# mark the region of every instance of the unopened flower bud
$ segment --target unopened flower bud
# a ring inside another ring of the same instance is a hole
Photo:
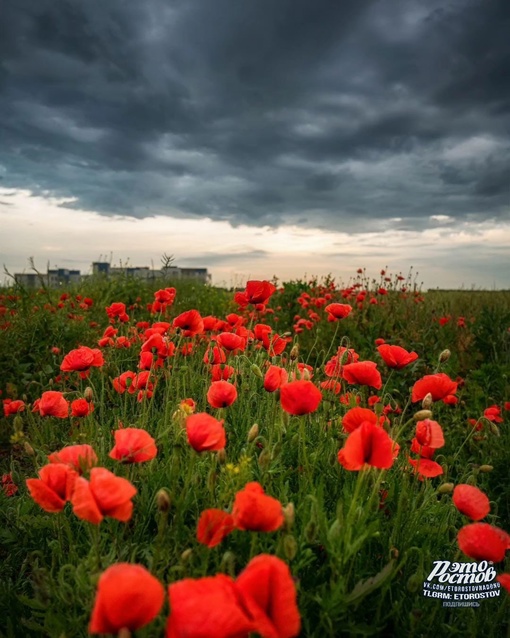
[[[425,396],[422,401],[422,408],[425,409],[429,409],[433,404],[433,400],[432,395],[429,391]]]
[[[259,427],[257,423],[256,423],[251,426],[251,427],[248,433],[247,439],[248,443],[250,443],[254,441],[257,437],[259,433]]]
[[[293,560],[297,553],[298,549],[298,545],[296,540],[293,535],[286,535],[283,540],[283,546],[285,557],[289,560]]]
[[[93,389],[89,386],[87,386],[84,391],[84,397],[86,400],[86,401],[90,403],[92,401],[93,397]]]
[[[311,377],[310,375],[310,371],[306,368],[304,368],[301,374],[301,379],[304,380],[309,381]]]
[[[416,592],[422,587],[423,581],[423,575],[419,573],[416,573],[409,577],[407,584],[407,589],[412,593]]]
[[[294,523],[295,517],[295,508],[293,503],[289,502],[283,509],[283,513],[285,524],[286,529],[291,530]]]
[[[493,434],[498,437],[500,436],[500,431],[498,427],[494,422],[490,421],[489,424],[489,428],[492,433]]]
[[[25,441],[23,446],[25,451],[27,455],[31,456],[35,456],[35,452],[32,446],[26,441]]]
[[[295,343],[290,352],[290,353],[289,357],[291,361],[295,361],[298,357],[299,351],[299,345]]]
[[[310,520],[306,526],[304,530],[304,536],[308,543],[312,543],[314,542],[316,537],[317,527],[316,523],[312,520]]]
[[[231,551],[226,551],[223,555],[220,566],[220,571],[225,571],[233,577],[235,576],[235,569],[236,559],[235,554]]]
[[[193,552],[194,551],[190,548],[184,550],[181,555],[181,562],[183,563],[187,563],[189,560]]]
[[[391,547],[390,550],[390,558],[395,560],[398,559],[399,555],[399,551],[397,548],[393,547]]]
[[[157,507],[160,512],[166,512],[170,509],[171,503],[171,498],[169,493],[164,487],[157,492],[156,497],[156,501]]]
[[[448,494],[453,492],[454,488],[454,484],[452,483],[444,483],[438,488],[437,492],[440,494]]]
[[[447,362],[451,355],[451,351],[448,349],[446,349],[442,351],[439,356],[439,362],[442,363]]]
[[[260,378],[264,378],[264,376],[259,366],[255,364],[252,364],[251,366],[251,370],[255,376],[259,377]]]
[[[268,469],[271,463],[272,459],[270,450],[266,449],[262,450],[258,458],[258,464],[261,469],[264,470]]]
[[[414,414],[413,418],[415,421],[419,421],[427,419],[430,419],[432,416],[432,412],[429,410],[423,409]]]
[[[223,465],[226,461],[226,452],[224,448],[219,450],[218,449],[217,456],[216,454],[219,463]]]
[[[15,431],[17,432],[21,432],[23,428],[23,421],[22,417],[18,414],[16,414],[13,420],[13,426]]]

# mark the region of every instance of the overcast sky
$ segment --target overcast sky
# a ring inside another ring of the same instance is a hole
[[[124,0],[3,0],[0,6],[0,259],[11,271],[24,269],[31,255],[44,270],[47,264],[88,269],[91,261],[105,255],[137,265],[158,265],[162,252],[173,254],[178,265],[208,267],[216,283],[276,275],[284,279],[329,273],[346,278],[358,268],[407,270],[412,263],[426,286],[510,287],[510,2],[503,0],[150,0],[139,2]]]

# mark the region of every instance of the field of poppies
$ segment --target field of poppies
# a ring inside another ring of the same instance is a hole
[[[286,282],[248,281],[244,290],[231,291],[184,282],[147,285],[130,279],[90,280],[71,290],[0,289],[0,469],[1,635],[8,637],[104,635],[181,638],[268,638],[368,636],[506,636],[509,630],[510,550],[510,292],[421,291],[414,276],[382,272],[373,278],[360,268],[346,286],[329,278]]]

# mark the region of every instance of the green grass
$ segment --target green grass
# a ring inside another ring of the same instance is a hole
[[[1,474],[10,473],[20,490],[10,498],[0,491],[0,557],[2,564],[0,607],[4,636],[86,636],[99,573],[111,564],[122,561],[143,564],[166,585],[186,577],[196,578],[221,572],[236,576],[256,554],[269,553],[284,559],[296,580],[303,636],[504,636],[508,628],[508,594],[480,602],[480,608],[444,608],[440,600],[424,597],[422,584],[436,560],[470,561],[457,547],[457,531],[469,521],[452,504],[451,494],[437,492],[442,483],[474,483],[491,498],[491,512],[485,521],[510,531],[510,488],[508,482],[509,412],[503,412],[504,422],[495,427],[486,421],[477,433],[468,424],[468,418],[478,419],[488,406],[510,401],[510,293],[415,291],[403,294],[395,281],[388,285],[388,295],[376,295],[380,282],[358,279],[368,295],[359,308],[353,295],[347,299],[328,282],[289,282],[269,300],[270,313],[247,319],[247,327],[259,321],[293,337],[282,356],[271,358],[254,340],[242,354],[228,356],[236,372],[237,402],[219,411],[205,401],[211,373],[203,360],[211,334],[188,339],[172,332],[169,337],[177,346],[177,354],[153,373],[157,381],[153,398],[137,403],[136,395],[117,395],[111,380],[127,370],[137,371],[141,340],[124,349],[104,348],[105,365],[82,381],[75,372],[58,381],[63,355],[82,344],[94,348],[109,323],[104,308],[117,300],[127,304],[130,323],[119,325],[119,335],[132,336],[137,321],[169,321],[188,308],[223,319],[238,310],[231,291],[184,283],[176,284],[178,297],[166,316],[151,316],[146,308],[155,290],[132,280],[90,281],[71,291],[59,309],[60,291],[4,290],[0,302],[7,310],[0,318],[0,386],[3,398],[22,399],[31,404],[49,389],[64,391],[69,400],[82,396],[87,386],[92,388],[95,411],[85,419],[43,417],[29,410],[0,420]],[[355,349],[363,360],[377,361],[385,383],[381,393],[363,386],[342,387],[358,395],[363,407],[371,395],[379,394],[383,405],[399,406],[402,412],[389,414],[389,431],[402,448],[391,469],[348,472],[336,458],[346,439],[340,420],[349,407],[327,391],[317,412],[297,418],[282,411],[277,393],[266,393],[259,373],[268,362],[284,366],[292,375],[299,361],[313,366],[313,383],[325,380],[324,365],[341,344]],[[132,519],[126,523],[106,518],[98,527],[76,518],[69,503],[61,514],[47,514],[29,496],[24,480],[35,477],[51,452],[74,443],[89,443],[96,450],[100,465],[129,480],[138,488]],[[259,481],[270,496],[295,505],[295,524],[271,533],[235,531],[212,550],[196,542],[196,525],[203,509],[231,507],[236,493],[249,481]],[[420,481],[407,461],[415,426],[413,415],[421,405],[410,403],[410,389],[420,377],[438,371],[463,379],[458,405],[433,404],[433,418],[442,425],[447,443],[433,457],[445,470],[441,477]],[[227,435],[226,460],[213,453],[196,454],[188,445],[179,410],[179,402],[189,396],[197,402],[197,410],[224,419]],[[146,429],[157,440],[158,456],[147,464],[121,465],[108,457],[119,420],[126,426]],[[373,344],[377,337],[417,352],[421,357],[409,367],[389,374]],[[337,323],[326,321],[323,302],[303,308],[297,301],[302,293],[353,305],[352,315]],[[168,603],[163,612],[136,636],[163,636]],[[310,309],[320,318],[298,335],[293,330],[297,315],[308,319]],[[172,497],[168,514],[158,511],[155,495],[164,487]],[[90,297],[94,303],[89,309],[80,308],[75,296]],[[256,439],[248,443],[247,434],[255,422],[260,428]],[[439,354],[446,348],[452,352],[448,361],[438,364]],[[296,362],[287,356],[294,343],[300,348]],[[179,348],[191,342],[194,350],[185,357]],[[491,472],[479,471],[484,464],[494,466]],[[441,326],[438,319],[450,316],[450,321]],[[496,566],[498,573],[505,571],[504,561]],[[458,318],[465,317],[465,327],[458,327]]]

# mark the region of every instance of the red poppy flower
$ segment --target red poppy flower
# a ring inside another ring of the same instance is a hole
[[[416,439],[419,445],[426,446],[436,449],[443,447],[445,443],[443,432],[441,426],[435,421],[428,419],[417,421],[415,435]]]
[[[67,446],[58,451],[51,454],[48,457],[49,462],[52,463],[66,464],[76,471],[80,475],[84,472],[90,470],[98,461],[97,455],[91,446],[87,444],[82,444],[80,445],[75,445]]]
[[[336,321],[342,319],[346,317],[351,313],[352,309],[351,305],[345,304],[337,303],[333,303],[326,306],[325,310],[328,314],[328,321]]]
[[[203,362],[207,364],[217,365],[226,362],[226,354],[219,346],[214,346],[207,349],[204,355]]]
[[[115,439],[115,445],[109,454],[109,457],[124,463],[138,463],[148,461],[154,459],[157,454],[157,449],[154,438],[146,431],[138,428],[123,428],[115,431],[114,435]]]
[[[235,370],[232,366],[228,365],[222,365],[219,364],[211,366],[211,378],[212,382],[222,380],[226,381],[231,378],[235,374]]]
[[[25,403],[21,400],[3,399],[3,409],[5,417],[25,411]]]
[[[61,371],[68,372],[76,371],[81,373],[82,378],[86,378],[91,367],[100,367],[104,365],[103,355],[99,349],[94,349],[84,346],[80,346],[79,348],[71,351],[65,356],[60,367]]]
[[[502,423],[503,419],[501,416],[501,411],[500,407],[496,405],[492,405],[484,410],[483,416],[490,421],[496,423]]]
[[[207,413],[198,413],[190,416],[186,419],[186,428],[188,441],[192,448],[197,452],[210,451],[216,451],[225,448],[226,442],[226,434],[223,425],[223,420],[219,421]]]
[[[118,318],[120,322],[124,323],[129,321],[129,317],[126,313],[126,307],[124,303],[120,302],[114,302],[108,307],[106,307],[106,311],[111,323],[116,318]]]
[[[376,425],[378,421],[377,415],[370,409],[358,407],[354,407],[346,412],[346,413],[342,418],[342,426],[345,431],[349,433],[353,432],[356,429],[365,421],[370,422]]]
[[[14,482],[10,473],[7,473],[2,475],[0,483],[2,490],[6,497],[12,497],[18,492],[19,488]]]
[[[39,479],[27,479],[26,484],[33,500],[44,510],[52,513],[62,511],[74,488],[78,475],[69,465],[61,463],[51,463],[41,468],[38,473]]]
[[[316,411],[322,399],[322,394],[318,388],[310,381],[306,380],[297,380],[283,385],[280,389],[280,400],[282,408],[291,415],[304,415]]]
[[[119,394],[123,394],[127,390],[129,391],[133,383],[133,381],[137,376],[135,372],[127,371],[112,380],[114,388]],[[132,392],[136,391],[133,388]]]
[[[232,516],[223,510],[212,508],[203,511],[200,517],[197,528],[197,540],[202,544],[206,545],[210,548],[214,547],[220,543],[223,539],[235,529],[234,521]]]
[[[301,623],[299,611],[296,600],[297,596],[295,584],[288,566],[280,559],[275,556],[261,554],[252,559],[238,577],[235,584],[237,590],[241,596],[243,606],[255,623],[253,631],[266,638],[293,638],[299,635]]]
[[[443,468],[436,462],[426,458],[421,458],[416,460],[412,459],[409,459],[409,463],[414,467],[416,472],[419,476],[420,480],[423,480],[425,478],[433,478],[443,474]]]
[[[349,435],[344,446],[338,453],[338,459],[341,465],[347,470],[356,471],[365,469],[369,466],[376,467],[382,469],[387,469],[392,466],[396,455],[396,444],[389,436],[383,428],[369,421],[365,421]]]
[[[83,398],[79,398],[71,402],[71,415],[74,417],[84,417],[89,415],[94,409],[94,403],[90,402]]]
[[[270,532],[277,530],[283,525],[284,519],[281,503],[276,499],[265,494],[262,486],[257,482],[250,482],[241,490],[237,493],[234,501],[232,514],[236,528],[242,530]]]
[[[436,448],[420,444],[416,437],[412,439],[410,451],[418,455],[423,458],[432,459],[436,451]]]
[[[388,367],[399,370],[418,359],[418,354],[414,352],[409,352],[400,346],[385,344],[377,346],[377,350]]]
[[[261,304],[265,304],[273,293],[276,291],[276,287],[268,281],[251,280],[247,282],[244,292],[235,294],[235,302],[242,306],[249,304],[256,305]]]
[[[207,402],[214,408],[224,408],[233,404],[237,398],[237,391],[234,385],[225,380],[219,380],[211,383],[207,393]]]
[[[335,394],[339,394],[340,393],[342,388],[340,383],[334,379],[328,379],[330,380],[320,382],[320,387],[324,390],[332,392]]]
[[[95,524],[99,524],[105,516],[111,517],[126,523],[132,517],[133,504],[131,500],[138,491],[128,480],[116,476],[105,468],[95,467],[90,471],[90,482],[80,476],[76,481],[71,500],[74,512],[77,517]]]
[[[41,398],[36,400],[33,407],[32,412],[39,412],[41,416],[53,416],[59,418],[64,418],[68,417],[69,411],[69,402],[64,397],[62,393],[57,391],[47,391],[42,394]]]
[[[222,332],[216,337],[217,344],[229,352],[237,350],[244,350],[246,346],[246,339],[234,333],[228,332]]]
[[[456,507],[461,513],[466,515],[474,521],[478,521],[486,517],[490,510],[490,503],[486,494],[476,487],[468,484],[458,484],[453,491],[453,502]]]
[[[263,336],[262,342],[263,346],[267,351],[270,357],[276,356],[282,354],[286,347],[289,342],[290,344],[291,338],[289,337],[283,337],[276,333],[268,334]]]
[[[173,320],[173,328],[181,328],[183,336],[188,337],[203,333],[204,329],[203,319],[198,311],[193,309],[180,314],[180,315]]]
[[[246,638],[253,629],[253,623],[243,608],[233,580],[224,574],[219,574],[215,576],[196,579],[187,578],[172,584],[168,588],[171,611],[166,626],[166,638]]]
[[[288,373],[284,368],[274,365],[270,365],[265,374],[264,379],[264,389],[268,392],[274,392],[287,382],[288,377]]]
[[[415,383],[412,390],[412,402],[422,401],[429,392],[431,394],[433,401],[438,401],[444,399],[449,395],[453,395],[457,390],[458,384],[450,379],[444,372],[431,375],[426,375]]]
[[[349,384],[353,384],[366,385],[378,389],[382,389],[382,381],[381,376],[377,368],[377,363],[370,361],[363,361],[345,365],[342,369],[342,378],[346,380]]]
[[[163,605],[165,593],[163,585],[146,569],[139,565],[124,563],[119,563],[111,566],[102,573],[99,579],[95,600],[89,627],[89,633],[117,634],[121,629],[125,628],[131,631],[136,631],[150,622],[158,615]]]
[[[504,573],[497,576],[496,580],[510,593],[510,573]]]
[[[483,560],[492,561],[496,563],[504,560],[506,551],[510,548],[510,537],[504,530],[486,523],[472,523],[460,529],[457,536],[458,545],[462,552],[471,558],[478,560]]]

